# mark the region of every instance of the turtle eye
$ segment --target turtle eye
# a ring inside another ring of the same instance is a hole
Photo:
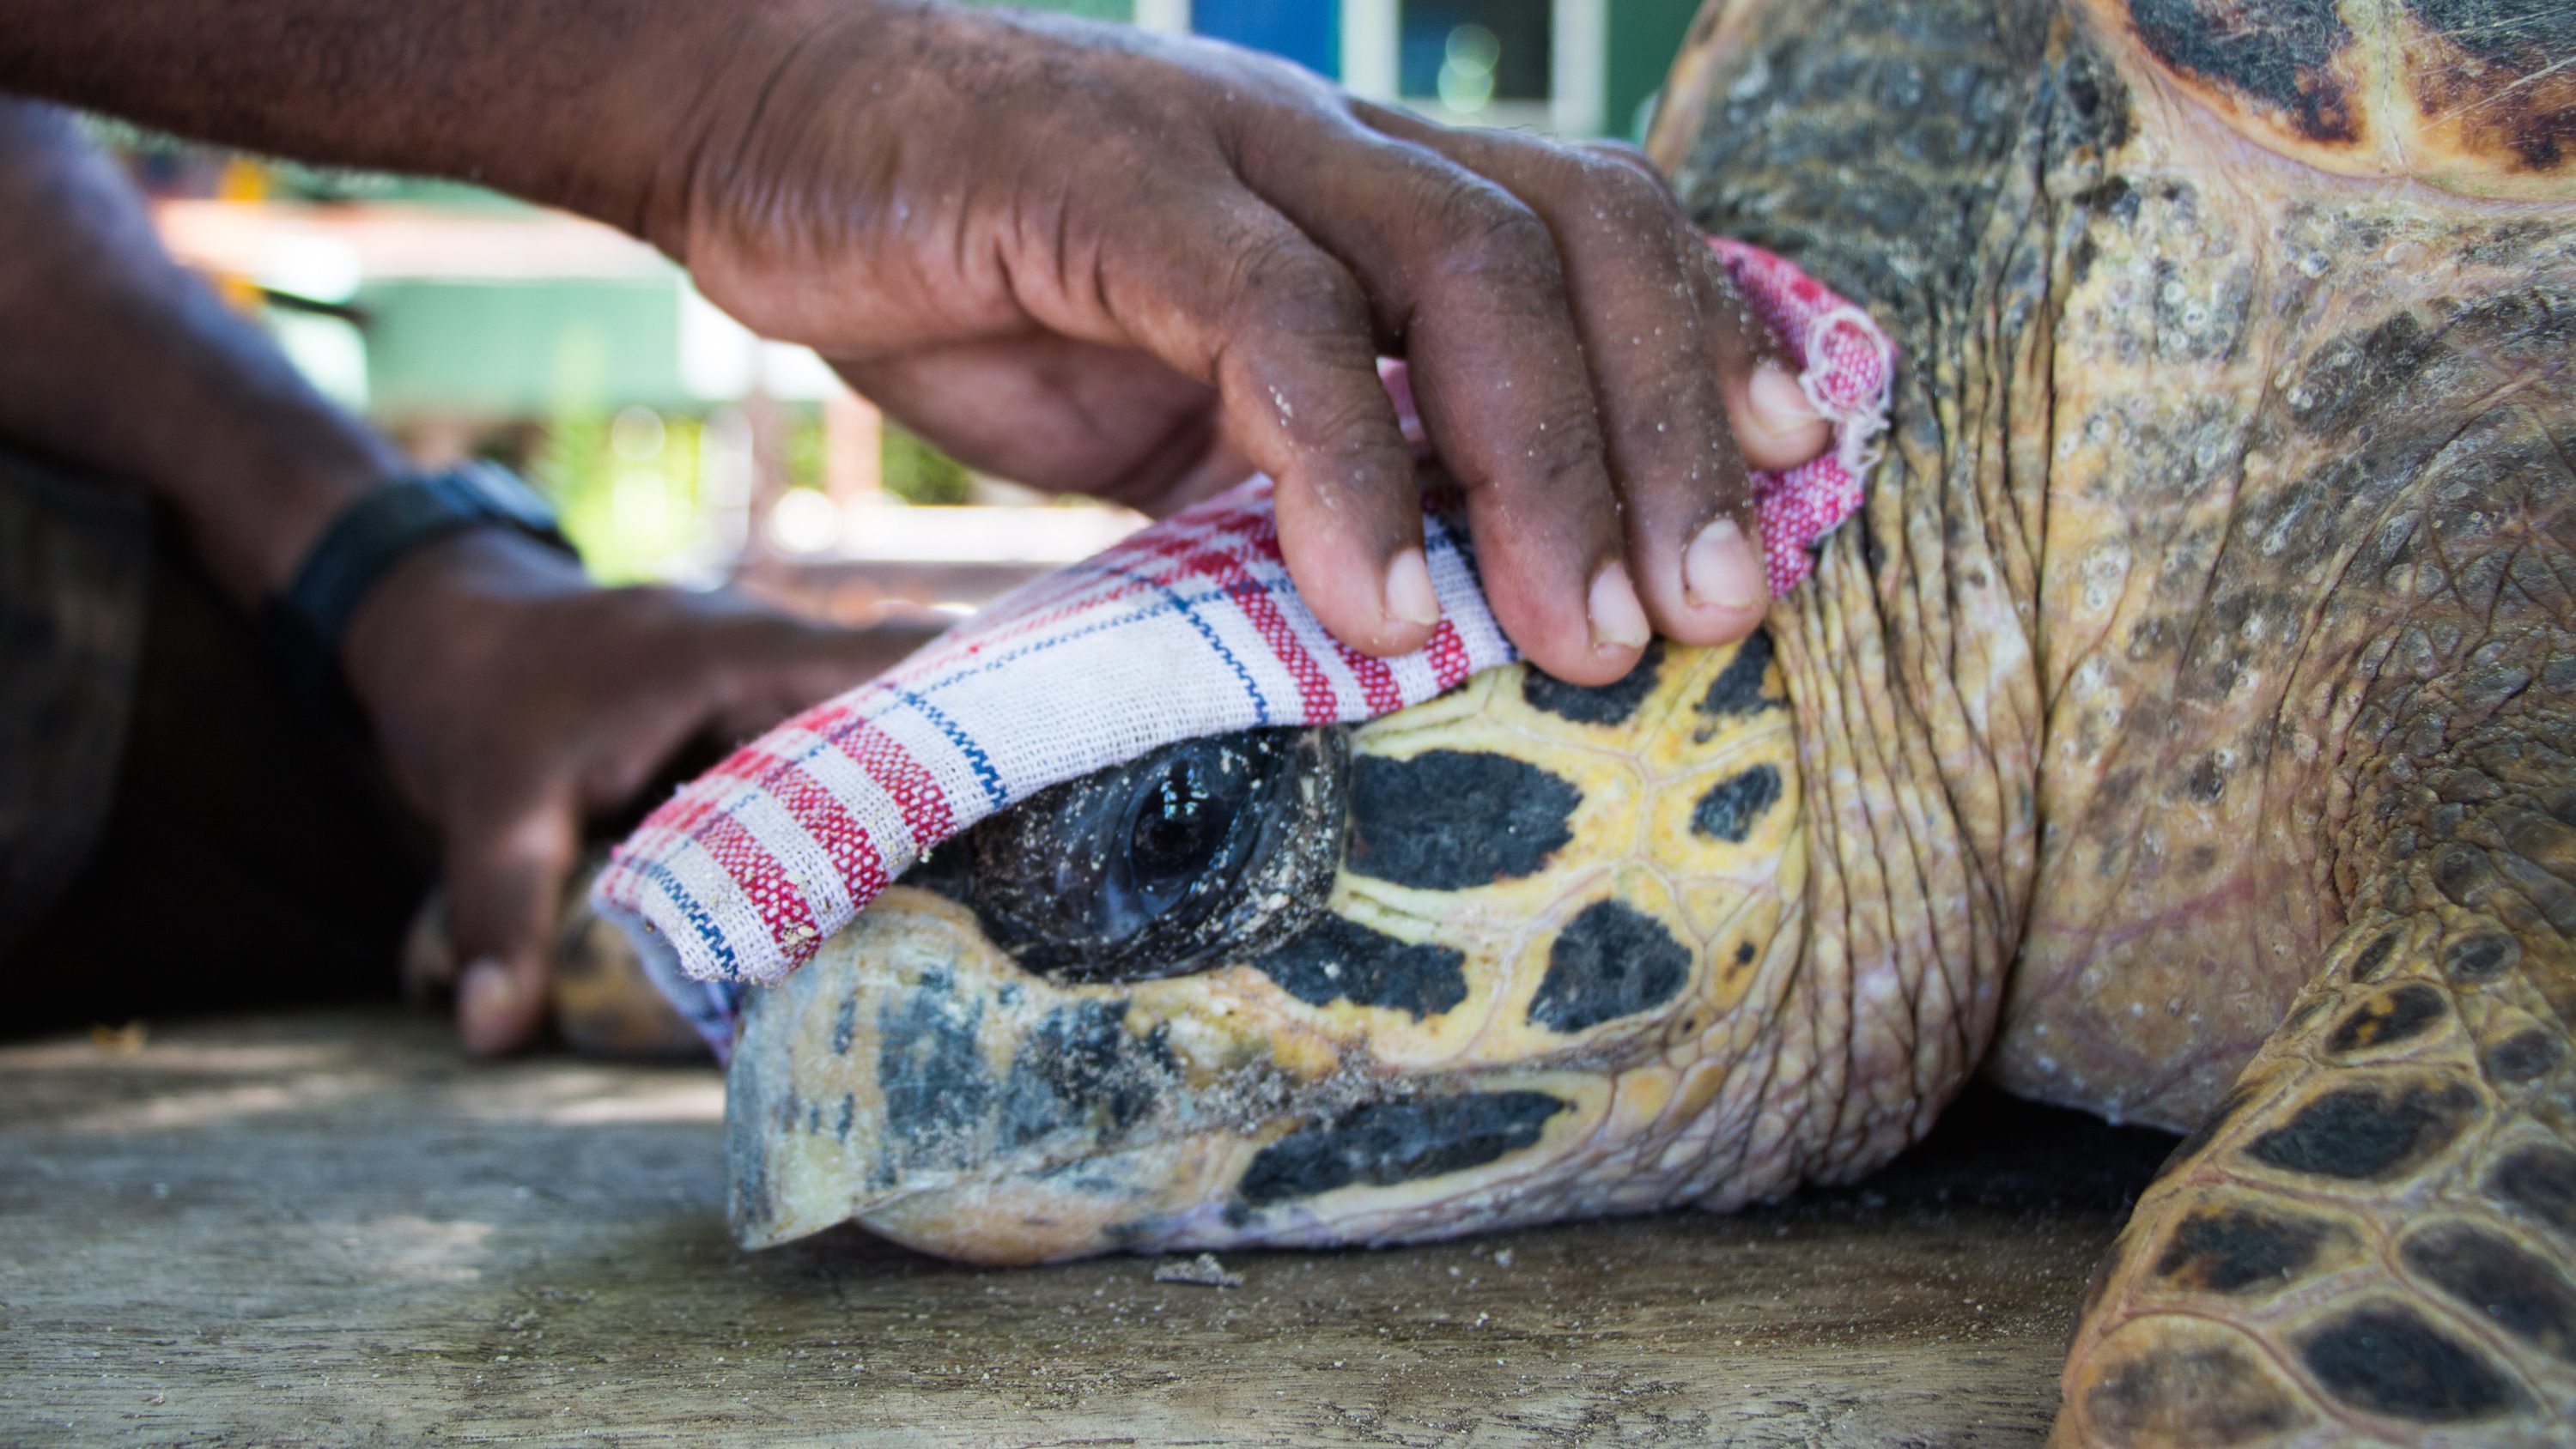
[[[1072,981],[1125,981],[1185,974],[1218,958],[1255,952],[1303,929],[1320,909],[1342,851],[1346,754],[1339,730],[1253,730],[1168,746],[1129,764],[1046,790],[979,826],[915,880],[971,905],[991,938],[1034,972]]]
[[[1178,754],[1134,796],[1126,872],[1142,905],[1155,912],[1168,907],[1219,860],[1241,820],[1246,770],[1226,767],[1236,761],[1220,755],[1212,761],[1205,750]]]

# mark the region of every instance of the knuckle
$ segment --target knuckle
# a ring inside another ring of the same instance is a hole
[[[1478,182],[1458,184],[1443,209],[1445,242],[1439,260],[1440,271],[1449,279],[1503,287],[1562,290],[1562,266],[1553,233],[1535,211],[1498,189]]]
[[[1671,192],[1658,179],[1612,161],[1588,160],[1584,163],[1583,199],[1575,210],[1588,245],[1604,245],[1662,258],[1675,272],[1688,265],[1693,255],[1703,249],[1698,233]]]
[[[1281,230],[1255,239],[1235,253],[1228,284],[1235,320],[1246,326],[1277,330],[1299,338],[1345,333],[1367,327],[1366,301],[1351,273],[1299,235]]]
[[[1382,394],[1356,391],[1329,400],[1315,412],[1308,436],[1325,441],[1324,453],[1331,466],[1318,471],[1317,479],[1352,488],[1390,476],[1410,475],[1400,439],[1391,410]]]
[[[1696,249],[1698,233],[1666,182],[1639,158],[1634,162],[1597,145],[1532,141],[1536,153],[1523,161],[1519,170],[1528,180],[1525,189],[1564,235],[1579,238],[1586,251],[1607,248],[1625,254],[1669,258],[1676,267],[1688,247]]]
[[[1612,204],[1678,214],[1678,205],[1668,186],[1642,157],[1607,142],[1570,142],[1533,137],[1522,139],[1526,154],[1520,168],[1535,180],[1535,189],[1579,210],[1605,209]]]
[[[1685,219],[1677,198],[1661,179],[1651,173],[1611,160],[1594,158],[1587,163],[1593,187],[1623,207],[1630,209],[1639,220],[1657,220],[1679,223]]]
[[[1592,166],[1618,173],[1614,184],[1642,187],[1664,196],[1671,195],[1670,186],[1643,151],[1623,140],[1601,139],[1582,143],[1579,149]]]
[[[1539,467],[1539,483],[1547,494],[1554,496],[1589,492],[1598,487],[1605,476],[1606,457],[1602,441],[1588,423],[1578,436],[1571,436],[1566,441],[1538,449],[1535,461]]]
[[[1599,493],[1607,478],[1607,453],[1597,420],[1586,407],[1567,405],[1548,408],[1522,437],[1522,455],[1488,482],[1514,494],[1552,500],[1585,499]]]

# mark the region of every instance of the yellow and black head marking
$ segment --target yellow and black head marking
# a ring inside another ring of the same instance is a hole
[[[1726,1171],[1720,1087],[1758,1017],[1756,983],[1793,959],[1804,861],[1793,731],[1767,637],[1733,649],[1654,648],[1627,679],[1580,689],[1519,668],[1491,672],[1442,698],[1354,729],[1260,731],[1183,744],[1035,797],[950,845],[781,987],[753,995],[733,1073],[729,1127],[737,1231],[746,1243],[776,1243],[851,1218],[930,1251],[988,1261],[1031,1261],[1113,1249],[1391,1240],[1692,1200]]]

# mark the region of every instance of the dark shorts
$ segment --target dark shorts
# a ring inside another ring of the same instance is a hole
[[[136,495],[80,481],[0,449],[0,966],[11,984],[0,1012],[0,1037],[183,1013],[393,996],[400,939],[430,880],[425,836],[396,801],[357,728],[305,706],[284,691],[250,622],[228,604],[183,549],[177,528]]]

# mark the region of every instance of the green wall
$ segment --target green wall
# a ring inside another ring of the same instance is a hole
[[[526,416],[564,406],[641,404],[661,408],[697,407],[681,386],[676,363],[679,291],[672,281],[556,281],[521,283],[397,282],[364,287],[354,304],[365,316],[371,410],[387,415],[427,412],[492,416]]]
[[[1608,134],[1642,140],[1634,125],[1640,105],[1659,89],[1699,7],[1699,0],[1610,0],[1607,74],[1603,128]]]

